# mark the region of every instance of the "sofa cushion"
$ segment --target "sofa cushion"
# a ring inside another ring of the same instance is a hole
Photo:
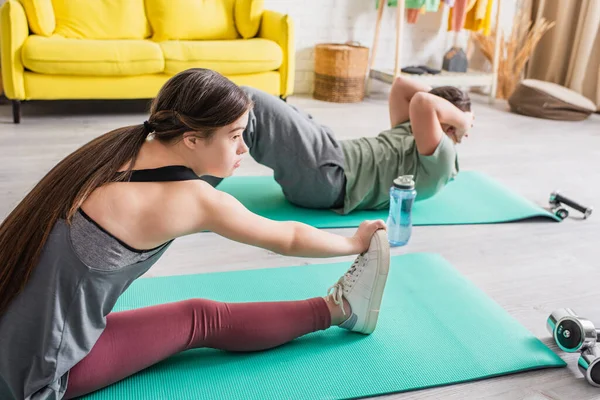
[[[283,55],[281,47],[271,40],[255,38],[257,39],[220,41],[169,41],[160,43],[165,59],[165,74],[175,74],[189,68],[200,67],[214,70],[225,75],[257,73],[276,70],[282,65]]]
[[[56,21],[55,34],[68,38],[91,39],[144,39],[151,35],[150,26],[146,18],[144,0],[52,0]]]
[[[59,36],[45,37],[31,34],[23,44],[22,57],[24,66],[31,71],[46,74],[98,76],[121,76],[160,73],[164,70],[164,61],[160,47],[155,43],[149,40],[107,40],[103,41],[79,39],[67,39]]]
[[[31,30],[34,34],[46,36],[51,36],[56,28],[55,20],[55,16],[52,4],[52,0],[20,0],[26,12],[28,23]]]
[[[146,10],[153,32],[153,39],[157,41],[176,40],[218,40],[235,39],[239,37],[234,23],[234,6],[235,0],[212,0],[208,1],[192,0],[146,0]]]
[[[237,30],[243,38],[251,38],[257,35],[260,25],[261,19],[264,9],[264,0],[236,0],[235,5],[235,22]]]

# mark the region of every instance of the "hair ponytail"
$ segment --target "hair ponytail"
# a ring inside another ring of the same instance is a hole
[[[31,274],[46,241],[54,225],[59,218],[65,218],[69,221],[78,208],[94,189],[115,180],[115,175],[121,167],[131,160],[130,169],[133,165],[141,147],[146,138],[146,130],[143,125],[136,125],[115,130],[101,136],[85,145],[67,157],[54,167],[31,191],[8,216],[0,226],[0,315],[16,295],[23,289]],[[118,180],[128,179],[128,174],[123,174]]]

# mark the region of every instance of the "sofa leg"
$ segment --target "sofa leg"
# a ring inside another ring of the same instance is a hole
[[[282,95],[278,96],[281,97],[279,98],[285,102],[287,102],[287,97],[285,97]]]
[[[21,102],[18,100],[12,100],[13,118],[14,123],[16,123],[16,124],[20,123],[21,117]]]

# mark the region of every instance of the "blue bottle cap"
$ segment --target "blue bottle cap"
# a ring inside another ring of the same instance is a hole
[[[413,175],[403,175],[405,176],[400,176],[393,181],[393,186],[400,189],[414,189],[415,183],[413,179]]]

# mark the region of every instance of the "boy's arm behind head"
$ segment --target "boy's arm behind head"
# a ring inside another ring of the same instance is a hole
[[[409,108],[410,102],[415,94],[419,92],[429,92],[431,87],[422,83],[405,77],[399,76],[393,82],[389,98],[389,110],[391,127],[394,127],[401,123],[405,122],[409,120]]]

